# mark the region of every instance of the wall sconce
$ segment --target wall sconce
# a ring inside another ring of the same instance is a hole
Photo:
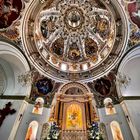
[[[130,83],[131,79],[128,75],[127,77],[126,75],[119,72],[118,72],[116,76],[116,82],[118,82],[120,86],[124,86],[126,88]]]
[[[34,76],[34,72],[36,71],[33,70],[32,70],[25,72],[25,73],[18,76],[18,83],[19,83],[23,86],[31,85],[33,81]]]

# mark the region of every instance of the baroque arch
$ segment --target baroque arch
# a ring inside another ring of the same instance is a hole
[[[18,81],[18,76],[28,71],[30,71],[30,66],[28,62],[28,61],[25,56],[21,51],[21,50],[16,47],[16,46],[9,42],[5,42],[0,40],[0,68],[3,72],[5,76],[5,82],[6,84],[5,89],[4,89],[2,94],[5,95],[18,95],[22,96],[25,95],[29,96],[31,90],[31,86],[30,85],[27,87],[23,87]]]
[[[71,83],[64,84],[59,88],[58,92],[62,94],[65,94],[68,89],[73,88],[78,88],[85,94],[90,93],[90,90],[88,86],[84,84],[82,84],[78,82],[69,82]]]
[[[76,135],[77,140],[81,139],[79,138],[81,137],[84,139],[88,138],[87,137],[87,130],[92,123],[92,122],[96,122],[100,119],[97,116],[95,105],[93,101],[93,95],[90,91],[88,87],[84,84],[77,82],[72,82],[62,85],[56,94],[52,104],[52,107],[49,121],[52,122],[56,122],[62,131],[61,136],[62,139],[71,139],[73,135]]]

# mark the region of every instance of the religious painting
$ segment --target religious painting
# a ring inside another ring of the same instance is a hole
[[[128,11],[131,19],[134,24],[136,24],[140,29],[140,1],[136,0],[137,1],[133,0],[135,1],[129,3],[128,6]]]
[[[112,121],[114,122],[110,122],[112,123],[110,124],[113,137],[113,140],[124,140],[123,137],[120,127],[119,123],[115,121]]]
[[[0,0],[0,29],[9,27],[13,22],[14,21],[19,17],[21,9],[22,9],[22,1],[20,0]]]
[[[38,122],[34,121],[32,121],[29,125],[26,135],[25,140],[36,140],[36,136],[38,128]]]
[[[53,16],[49,16],[43,19],[42,17],[41,26],[41,32],[43,36],[43,37],[48,39],[50,35],[54,32],[56,28],[55,25],[56,20],[55,16],[51,15]],[[44,14],[43,12],[42,15],[40,16],[45,16],[43,14]]]
[[[64,42],[63,38],[59,38],[57,39],[53,42],[51,49],[50,47],[50,49],[52,52],[53,53],[57,55],[58,57],[62,57],[64,52]]]
[[[113,102],[111,98],[106,98],[104,101],[105,108],[106,114],[107,115],[112,115],[116,113],[116,111],[114,107]]]
[[[106,115],[112,115],[116,113],[116,111],[114,107],[110,104],[108,107],[105,107]]]
[[[72,105],[68,106],[66,114],[66,129],[73,130],[82,129],[83,128],[82,117],[82,111],[81,107],[77,104],[70,104]]]
[[[96,18],[97,23],[96,24],[96,29],[95,27],[94,32],[99,34],[101,38],[102,37],[104,39],[108,38],[109,34],[110,34],[110,30],[109,17],[105,17],[104,15],[99,15],[97,14],[95,18]]]
[[[104,97],[109,95],[110,93],[112,84],[111,83],[109,79],[105,78],[101,78],[96,80],[94,88],[95,88],[96,92],[98,92],[101,96],[105,96]]]
[[[36,114],[40,114],[41,115],[43,111],[44,99],[39,97],[39,98],[36,99],[34,107],[32,113]]]
[[[97,55],[98,47],[97,43],[93,40],[89,38],[86,38],[85,43],[85,52],[87,56],[87,57],[94,58],[92,57],[97,58],[96,55]],[[97,60],[91,59],[95,61]]]
[[[50,79],[46,78],[41,78],[43,79],[39,79],[35,84],[35,88],[36,87],[38,92],[43,95],[47,95],[48,93],[52,91],[53,87],[52,81]]]

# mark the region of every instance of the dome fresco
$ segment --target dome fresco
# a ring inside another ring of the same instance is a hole
[[[22,1],[20,0],[1,0],[0,3],[0,29],[3,29],[8,27],[19,17],[22,7]]]
[[[24,45],[24,49],[31,63],[44,75],[50,78],[53,78],[58,81],[77,81],[88,80],[88,81],[99,78],[107,73],[115,66],[125,50],[128,34],[127,30],[128,28],[126,16],[121,5],[117,2],[112,1],[108,2],[93,0],[66,0],[58,1],[52,0],[54,1],[46,1],[42,4],[32,3],[28,8],[24,18],[26,18],[22,25],[22,29],[27,28],[26,32],[22,32],[22,41]],[[105,68],[101,68],[102,65]]]

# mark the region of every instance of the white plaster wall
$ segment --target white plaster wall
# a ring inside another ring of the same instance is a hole
[[[140,57],[136,58],[135,58],[129,61],[124,67],[124,68],[121,73],[123,73],[128,76],[129,76],[131,80],[127,87],[126,88],[124,87],[121,88],[121,92],[123,96],[140,96],[140,85],[139,87],[140,79]]]
[[[16,109],[17,112],[16,113],[12,115],[8,115],[3,122],[2,126],[0,128],[0,140],[8,140],[8,138],[10,134],[12,129],[17,116],[19,110],[22,103],[22,101],[20,100],[0,100],[0,109],[2,109],[5,105],[5,104],[9,102],[9,101],[12,102],[12,106],[11,107],[12,109]]]
[[[129,83],[126,87],[126,88],[122,85],[121,87],[118,82],[116,82],[117,86],[117,89],[119,96],[140,96],[140,85],[139,87],[140,79],[140,46],[137,46],[137,47],[133,49],[129,52],[126,55],[121,62],[118,69],[118,72],[122,74],[123,75],[125,75],[131,79]]]
[[[127,109],[127,111],[129,118],[132,122],[133,127],[137,129],[136,130],[139,136],[138,136],[140,140],[140,100],[125,100],[124,102]]]
[[[30,94],[31,86],[22,86],[22,85],[18,83],[18,76],[25,73],[25,72],[30,70],[29,64],[24,56],[21,51],[14,46],[8,43],[1,41],[0,42],[0,63],[4,70],[5,70],[7,81],[7,88],[5,92],[4,91],[4,95],[20,95],[20,96],[24,95],[28,95]]]
[[[5,73],[6,81],[6,85],[4,93],[0,93],[2,94],[9,95],[13,93],[15,85],[15,80],[14,73],[11,66],[5,61],[4,60],[0,58],[0,64],[3,69],[4,73]]]
[[[14,56],[6,55],[7,56],[0,55],[0,64],[2,65],[6,75],[7,83],[7,87],[5,93],[4,91],[4,95],[20,95],[20,96],[28,94],[26,92],[27,87],[26,86],[22,86],[19,82],[18,84],[18,76],[25,72],[26,71],[23,64],[16,58]]]
[[[131,97],[129,96],[135,97],[140,96],[140,45],[128,52],[121,62],[119,67],[118,70],[121,74],[125,74],[125,75],[130,77],[130,82],[126,88],[123,86],[118,86],[119,84],[117,83],[116,82],[117,86],[118,95],[121,97],[122,96],[127,97]],[[125,114],[129,117],[128,123],[130,127],[133,134],[135,140],[140,140],[140,106],[140,100],[124,100],[121,104]]]
[[[127,122],[126,119],[126,118],[120,105],[116,105],[114,106],[115,108],[117,113],[113,115],[106,115],[105,110],[105,108],[98,109],[99,112],[100,122],[103,122],[105,124],[107,133],[108,135],[108,140],[113,140],[112,134],[110,126],[110,123],[113,121],[117,121],[120,125],[121,130],[124,138],[124,140],[133,140],[133,137]]]
[[[28,127],[30,123],[31,122],[35,120],[36,121],[39,123],[39,126],[37,134],[37,140],[41,139],[40,138],[43,124],[47,122],[49,118],[50,113],[50,109],[46,108],[43,109],[43,114],[41,115],[33,114],[32,111],[34,106],[30,104],[29,104],[23,115],[23,117],[18,129],[17,133],[15,137],[15,140],[25,140],[26,135]]]
[[[4,60],[0,58],[0,64],[4,67],[2,68],[6,71],[4,71],[6,75],[6,81],[7,79],[6,83],[7,83],[6,89],[4,93],[4,95],[18,95],[22,96],[23,95],[27,95],[27,86],[23,86],[19,83],[18,82],[18,77],[21,73],[22,75],[21,71],[19,71],[15,65],[11,64],[10,64]]]

